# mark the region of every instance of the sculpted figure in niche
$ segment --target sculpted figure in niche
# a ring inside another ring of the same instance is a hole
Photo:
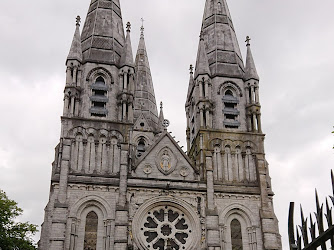
[[[161,156],[161,161],[160,165],[163,170],[165,171],[169,171],[171,167],[171,159],[169,155],[167,150],[166,149],[163,153],[162,158]]]

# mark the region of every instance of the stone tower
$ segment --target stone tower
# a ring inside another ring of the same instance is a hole
[[[273,197],[267,163],[265,159],[259,97],[259,79],[250,48],[250,39],[247,39],[247,58],[245,68],[242,58],[229,11],[225,0],[207,0],[203,20],[195,72],[192,66],[186,103],[188,155],[187,156],[167,131],[169,121],[164,119],[162,103],[158,112],[144,35],[144,27],[141,27],[141,35],[135,62],[133,56],[131,42],[131,25],[127,22],[125,35],[119,0],[92,0],[82,32],[80,32],[80,17],[77,18],[75,34],[66,63],[66,84],[64,94],[64,110],[61,119],[61,133],[52,168],[50,196],[46,209],[39,245],[40,250],[113,250],[140,249],[177,250],[181,249],[194,250],[201,249],[218,250],[243,249],[248,250],[281,249],[277,220],[273,210]]]

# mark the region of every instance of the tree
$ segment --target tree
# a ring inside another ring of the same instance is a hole
[[[17,222],[14,221],[16,217],[22,215],[23,211],[14,200],[9,199],[4,191],[0,189],[0,250],[32,250],[36,249],[32,236],[37,232],[37,226],[27,222],[23,223]]]

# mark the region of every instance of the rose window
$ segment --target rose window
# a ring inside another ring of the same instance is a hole
[[[147,212],[145,218],[142,222],[140,230],[144,243],[148,249],[167,250],[175,250],[188,249],[190,242],[190,237],[192,233],[188,217],[180,210],[176,208],[171,206],[166,205],[156,207]]]

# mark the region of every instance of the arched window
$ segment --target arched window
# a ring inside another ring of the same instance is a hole
[[[137,156],[138,158],[141,157],[146,150],[146,146],[145,141],[143,138],[141,138],[138,143],[137,148]]]
[[[238,109],[238,105],[239,101],[232,91],[233,90],[227,89],[229,90],[226,90],[222,99],[224,106],[223,112],[224,116],[224,122],[225,128],[238,128],[240,125],[240,121],[239,123],[238,118],[240,113]]]
[[[108,88],[103,77],[99,76],[95,81],[95,83],[91,85],[92,92],[92,96],[90,97],[92,104],[92,106],[90,110],[92,116],[99,117],[106,117],[107,113],[106,106],[107,101],[108,103]]]
[[[97,248],[97,237],[98,221],[98,217],[96,213],[92,211],[90,212],[89,212],[86,218],[85,234],[84,243],[84,250],[96,250]]]
[[[231,223],[231,236],[232,250],[243,250],[242,237],[242,233],[241,226],[240,222],[236,219],[233,219]]]

